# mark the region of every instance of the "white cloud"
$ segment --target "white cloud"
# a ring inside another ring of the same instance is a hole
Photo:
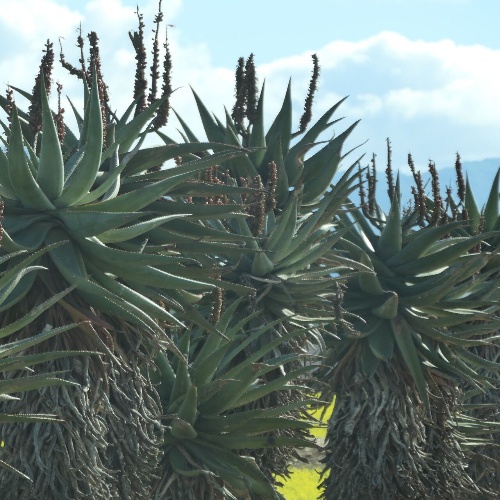
[[[139,27],[134,3],[127,5],[124,0],[100,0],[65,2],[58,0],[0,0],[0,40],[3,49],[0,59],[0,84],[11,84],[31,92],[40,61],[45,42],[49,37],[54,44],[56,59],[54,78],[64,84],[64,93],[70,96],[76,105],[81,105],[81,87],[79,82],[62,69],[57,61],[59,57],[59,40],[62,45],[67,61],[78,67],[79,52],[75,45],[80,22],[85,43],[87,33],[94,30],[98,34],[104,77],[109,87],[113,106],[119,110],[124,110],[131,100],[135,67],[135,54],[128,36],[128,31],[136,31]],[[158,8],[158,0],[141,0],[140,11],[144,17],[146,43],[149,51],[151,43],[153,20]],[[182,4],[182,0],[169,0],[164,7],[164,25],[172,23]]]
[[[77,11],[49,0],[39,0],[35,2],[28,0],[20,0],[13,2],[6,0],[0,0],[0,27],[2,50],[2,55],[0,59],[0,85],[9,83],[30,91],[32,87],[45,43],[49,37],[57,44],[57,37],[73,37],[80,18]]]
[[[67,7],[59,0],[19,0],[15,2],[0,0],[0,39],[4,48],[0,61],[0,84],[11,84],[26,90],[31,91],[40,62],[45,41],[50,37],[58,60],[60,38],[67,61],[78,67],[79,51],[75,45],[80,23],[85,41],[87,32],[95,31],[98,35],[104,78],[108,86],[112,107],[122,113],[132,100],[135,68],[135,53],[128,36],[128,31],[138,31],[138,22],[135,3],[124,0],[95,0],[70,2],[72,8]],[[172,85],[177,89],[170,101],[198,135],[203,138],[203,131],[189,84],[211,108],[224,118],[224,104],[230,109],[233,99],[234,76],[233,69],[213,66],[209,49],[205,43],[187,46],[180,43],[182,28],[175,25],[175,18],[182,6],[182,0],[167,0],[162,7],[164,18],[161,33],[162,44],[166,24],[174,26],[169,28],[169,45],[173,61]],[[153,21],[158,9],[158,0],[141,0],[139,9],[144,21],[145,43],[149,58],[147,72],[148,79],[151,56]],[[56,62],[54,74],[56,79],[64,84],[64,93],[70,96],[77,108],[82,107],[81,84]],[[71,113],[66,104],[68,120]],[[164,49],[161,45],[160,50],[163,56]],[[177,122],[172,118],[173,125]]]
[[[2,38],[6,37],[8,41],[12,37],[17,38],[16,44],[12,44],[10,48],[22,47],[22,51],[26,49],[25,43],[30,45],[35,41],[41,39],[43,40],[47,38],[47,33],[56,33],[60,36],[64,36],[69,33],[79,20],[78,12],[66,6],[58,4],[50,0],[17,0],[13,2],[9,0],[0,0],[0,22],[4,31]]]
[[[394,155],[403,165],[409,149],[424,163],[432,156],[438,164],[450,164],[455,151],[459,150],[465,159],[500,156],[500,147],[496,138],[500,136],[500,51],[479,45],[460,45],[450,40],[431,41],[413,40],[394,32],[382,32],[374,36],[354,41],[334,41],[316,50],[322,68],[319,89],[313,111],[316,118],[345,95],[350,95],[337,114],[346,117],[345,124],[363,119],[352,139],[353,145],[371,139],[364,149],[370,156],[371,151],[384,150],[386,137],[392,137]],[[135,67],[134,52],[126,32],[138,29],[134,3],[128,0],[100,0],[65,2],[58,0],[0,0],[0,39],[3,49],[0,59],[0,83],[9,83],[31,90],[45,40],[49,37],[55,42],[61,36],[68,61],[77,64],[79,55],[75,46],[78,26],[81,20],[84,34],[93,29],[99,34],[105,81],[109,85],[113,108],[123,111],[131,99]],[[182,30],[189,27],[177,26],[168,30],[173,62],[172,85],[179,88],[172,97],[172,103],[197,134],[204,136],[189,85],[198,93],[209,109],[224,120],[224,104],[230,109],[233,103],[235,61],[228,67],[215,65],[211,56],[209,30],[207,26],[207,43],[186,45]],[[257,68],[260,83],[266,80],[266,123],[268,127],[281,105],[289,78],[292,77],[293,120],[298,124],[312,69],[311,51],[272,61]],[[141,0],[149,52],[152,24],[158,0]],[[79,103],[80,85],[58,67],[57,78],[63,80],[66,92]],[[182,0],[164,1],[165,23],[173,24],[182,5]],[[175,122],[173,118],[168,132],[174,134]],[[426,0],[437,2],[462,0]]]
[[[465,159],[474,159],[490,156],[500,157],[500,149],[497,138],[500,134],[500,51],[479,45],[462,46],[450,40],[432,41],[412,40],[398,33],[382,32],[375,36],[353,42],[335,41],[317,50],[322,69],[320,85],[315,113],[317,117],[342,96],[350,96],[340,111],[351,122],[359,118],[363,119],[355,134],[360,142],[370,139],[365,151],[378,150],[383,151],[385,138],[391,136],[393,143],[393,150],[404,165],[407,152],[412,150],[423,164],[432,156],[440,165],[452,163],[454,151],[460,150]],[[310,52],[278,60],[259,68],[269,81],[277,82],[284,88],[286,76],[293,74],[295,96],[304,96],[311,69]],[[378,154],[383,159],[386,154]]]
[[[322,69],[322,83],[329,88],[336,85],[355,91],[350,93],[355,99],[367,104],[358,108],[372,113],[376,111],[382,113],[393,107],[397,107],[401,116],[410,117],[440,114],[456,119],[465,114],[470,119],[471,111],[477,120],[497,120],[498,108],[493,101],[500,101],[497,83],[500,79],[500,51],[478,45],[470,46],[460,46],[449,40],[435,42],[413,41],[397,33],[383,32],[378,35],[358,42],[335,41],[317,51]],[[285,58],[263,66],[258,69],[269,78],[283,79],[283,75],[296,74],[302,80],[307,79],[310,68],[310,54]],[[473,104],[477,112],[466,107]]]

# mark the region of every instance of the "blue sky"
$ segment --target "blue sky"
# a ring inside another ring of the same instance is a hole
[[[346,119],[336,128],[337,133],[358,118],[362,121],[353,134],[349,147],[369,141],[358,150],[368,158],[376,151],[380,168],[385,167],[385,137],[391,137],[394,166],[405,168],[407,153],[411,151],[417,164],[423,169],[431,158],[441,167],[451,166],[458,150],[465,161],[500,157],[500,40],[497,23],[500,18],[500,2],[493,0],[315,0],[163,0],[166,22],[174,25],[169,34],[174,66],[173,85],[178,88],[173,97],[173,105],[194,130],[202,134],[188,84],[193,86],[212,111],[223,118],[223,106],[231,107],[233,102],[233,72],[238,57],[254,52],[260,81],[266,80],[266,100],[269,125],[273,114],[279,109],[289,76],[292,80],[295,123],[299,120],[311,70],[311,53],[318,53],[322,72],[314,112],[316,117],[342,97],[350,96],[339,112]],[[124,109],[130,99],[135,58],[126,32],[136,29],[135,4],[139,3],[149,34],[158,0],[0,0],[0,81],[31,90],[44,42],[48,38],[57,43],[60,36],[68,59],[75,63],[78,57],[74,49],[77,25],[81,22],[85,33],[94,29],[100,37],[105,76],[115,108]],[[80,93],[78,85],[58,69],[57,78],[63,82],[66,93],[78,104]],[[168,131],[175,136],[175,120],[170,120]]]

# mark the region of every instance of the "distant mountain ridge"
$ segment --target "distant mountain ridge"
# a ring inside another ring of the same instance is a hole
[[[490,191],[493,180],[500,166],[500,158],[493,158],[476,161],[462,162],[462,167],[464,174],[464,178],[467,174],[470,183],[477,203],[480,209],[485,204]],[[447,186],[451,186],[454,193],[457,191],[455,170],[455,166],[443,168],[438,170],[441,190],[444,195]],[[384,211],[388,211],[390,205],[387,193],[386,177],[384,172],[377,172],[378,179],[377,186],[377,198],[378,202]],[[414,180],[412,174],[400,173],[400,182],[402,198],[402,206],[406,205],[408,200],[413,199],[411,192],[411,188],[414,184]],[[424,183],[428,182],[430,190],[430,175],[428,171],[421,170]],[[398,173],[394,171],[394,176]]]

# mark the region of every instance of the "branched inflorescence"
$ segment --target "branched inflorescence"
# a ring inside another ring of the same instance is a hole
[[[241,201],[246,207],[246,213],[250,218],[249,227],[253,235],[257,236],[261,235],[265,225],[266,213],[276,209],[277,204],[276,195],[276,190],[278,179],[276,162],[271,161],[268,166],[268,172],[267,181],[265,185],[260,174],[252,178],[239,177],[237,180],[232,178],[227,170],[221,168],[217,165],[206,170],[203,175],[203,181],[211,184],[226,185],[237,185],[240,187],[253,189],[254,191],[250,193],[241,193]],[[204,198],[201,200],[207,205],[226,205],[230,203],[230,198],[226,195],[218,195]]]
[[[376,185],[377,181],[376,174],[376,160],[375,162],[376,155],[373,155],[371,162],[371,174],[370,172],[370,168],[367,169],[368,193],[368,209],[370,214],[375,213],[375,206],[376,202],[375,198],[376,192]]]
[[[215,287],[212,293],[212,301],[213,299],[212,307],[210,315],[210,323],[214,325],[218,323],[220,319],[223,310],[224,298],[224,293],[221,287]],[[216,277],[216,279],[220,280],[220,276]]]
[[[250,125],[255,123],[257,107],[257,97],[258,89],[254,58],[254,54],[252,52],[246,61],[243,57],[239,58],[235,75],[235,103],[232,112],[232,117],[239,133],[243,135],[248,135],[247,127],[243,124],[246,117]]]
[[[363,177],[364,168],[363,170],[359,164],[358,166],[359,188],[359,193],[361,209],[366,218],[372,221],[375,226],[379,227],[380,223],[377,216],[376,191],[377,180],[376,165],[376,154],[372,154],[371,164],[366,167],[366,181]],[[365,180],[366,184],[367,192],[365,190]]]
[[[425,217],[426,213],[425,208],[425,192],[422,179],[421,172],[416,170],[413,159],[410,152],[408,155],[408,164],[413,175],[415,182],[416,186],[412,186],[412,193],[414,197],[414,204],[416,209],[418,213],[418,225],[424,228],[425,224]]]
[[[149,103],[152,104],[156,100],[157,96],[157,88],[158,80],[160,76],[159,69],[160,52],[159,45],[159,31],[160,25],[163,19],[163,13],[161,10],[161,0],[160,0],[159,5],[159,10],[154,19],[156,27],[152,30],[154,35],[153,38],[153,47],[152,51],[153,59],[152,64],[150,70],[151,82],[151,86],[148,98]]]
[[[445,224],[450,221],[456,221],[460,219],[464,221],[469,221],[469,215],[465,203],[466,184],[463,176],[462,167],[459,154],[457,154],[455,165],[458,202],[454,201],[453,196],[453,191],[451,186],[446,186],[444,198],[441,192],[438,170],[434,162],[429,160],[428,168],[430,176],[430,194],[426,194],[423,178],[421,172],[416,170],[414,162],[411,154],[408,155],[408,162],[415,184],[411,187],[417,219],[417,223],[420,227],[433,226],[439,226]]]
[[[11,123],[11,118],[12,108],[14,104],[14,100],[13,89],[9,86],[7,86],[6,95],[7,104],[6,109],[8,122]]]
[[[57,82],[58,106],[58,111],[55,116],[55,120],[59,141],[61,145],[64,143],[65,133],[66,135],[64,120],[64,114],[65,110],[61,104],[61,96],[63,85]]]
[[[246,115],[250,124],[254,124],[256,119],[257,101],[257,97],[258,91],[256,71],[255,68],[254,55],[252,52],[245,63],[245,78],[246,100]]]
[[[153,31],[153,61],[151,67],[152,84],[148,94],[148,84],[146,75],[147,59],[146,49],[144,43],[144,27],[143,16],[137,9],[138,24],[138,31],[129,32],[129,37],[136,53],[136,68],[133,99],[136,100],[135,116],[143,111],[151,104],[158,100],[158,81],[160,77],[159,64],[160,53],[159,48],[159,30],[163,17],[160,0],[159,10],[154,20],[156,27]],[[76,44],[80,51],[79,68],[66,61],[61,44],[60,53],[60,63],[69,73],[84,81],[91,87],[93,79],[93,72],[96,71],[99,88],[99,94],[102,110],[102,116],[105,134],[107,125],[113,115],[109,105],[108,88],[104,82],[97,34],[93,32],[88,33],[89,45],[89,53],[88,66],[84,53],[84,47],[85,43],[80,25]],[[170,106],[169,97],[172,93],[171,78],[172,61],[166,32],[164,45],[165,51],[163,66],[161,97],[163,101],[159,107],[152,128],[157,129],[167,124]],[[152,171],[157,170],[161,166],[148,169]],[[106,146],[104,137],[104,147]]]
[[[395,189],[393,173],[392,166],[392,152],[390,140],[389,138],[386,139],[387,151],[387,164],[386,173],[388,188],[388,194],[389,198],[392,202],[395,193]]]
[[[431,217],[430,223],[433,227],[439,225],[441,214],[442,216],[443,204],[441,194],[440,192],[439,177],[434,161],[429,161],[429,171],[431,175],[431,183],[433,202],[433,209]]]
[[[300,120],[299,129],[294,135],[298,135],[306,130],[309,123],[312,118],[312,106],[315,94],[317,90],[317,85],[319,77],[320,71],[318,56],[315,54],[312,55],[313,65],[313,69],[311,79],[309,85],[308,93],[305,100],[303,114]]]
[[[70,63],[66,61],[63,51],[61,41],[60,42],[60,62],[63,68],[67,70],[70,74],[82,80],[86,80],[88,84],[88,81],[84,53],[84,39],[82,36],[82,28],[80,24],[78,31],[77,44],[75,45],[79,48],[80,54],[79,62],[80,64],[80,68],[75,67]]]
[[[168,41],[168,28],[165,29],[165,39],[164,48],[165,50],[163,68],[163,74],[162,93],[161,95],[164,100],[158,109],[156,117],[153,123],[153,127],[156,129],[166,125],[168,120],[170,107],[170,96],[172,93],[171,77],[172,65],[172,61]]]
[[[456,153],[455,168],[456,172],[457,192],[459,200],[463,203],[465,199],[466,186],[463,174],[460,154]]]
[[[32,100],[29,109],[29,125],[34,134],[40,132],[42,125],[41,90],[41,85],[42,73],[44,78],[47,94],[51,93],[50,92],[53,66],[54,62],[54,56],[53,45],[48,39],[45,45],[44,54],[42,58],[39,71],[35,80],[32,95]]]
[[[369,213],[368,206],[366,200],[366,194],[363,177],[363,170],[360,164],[358,164],[359,191],[360,203],[364,214],[368,217]],[[369,181],[370,175],[368,170],[367,177],[367,182],[369,186]],[[376,155],[373,155],[372,161],[374,161]]]
[[[277,205],[276,195],[278,178],[278,171],[276,163],[273,161],[269,163],[269,172],[267,181],[266,186],[267,191],[266,204],[266,211],[271,211],[276,209]]]
[[[91,31],[88,35],[90,49],[89,47],[90,58],[89,62],[90,72],[88,75],[88,80],[90,83],[93,79],[93,71],[95,71],[97,76],[98,87],[103,125],[103,147],[106,147],[106,135],[107,113],[107,105],[109,101],[109,98],[106,85],[103,79],[101,61],[98,43],[98,38],[96,32]]]
[[[240,134],[243,127],[243,122],[245,115],[245,103],[246,99],[245,92],[245,61],[243,57],[240,57],[238,60],[237,66],[235,74],[235,103],[233,107],[232,113],[232,117],[236,125],[239,129]]]
[[[143,21],[143,16],[137,8],[136,12],[138,19],[138,31],[129,32],[129,37],[136,53],[135,59],[137,60],[134,87],[134,99],[137,99],[135,114],[136,115],[145,110],[147,106],[147,99],[146,94],[148,86],[146,75],[147,60],[146,49],[144,43],[144,29],[145,25]]]

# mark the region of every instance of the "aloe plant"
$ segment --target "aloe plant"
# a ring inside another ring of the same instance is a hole
[[[487,490],[493,491],[497,489],[497,472],[500,461],[497,445],[499,395],[500,387],[499,381],[500,377],[495,364],[498,360],[499,349],[497,336],[488,331],[490,326],[480,321],[474,321],[468,326],[480,330],[486,328],[484,343],[467,348],[476,356],[484,360],[479,369],[480,375],[488,379],[488,386],[479,388],[467,382],[463,384],[462,406],[464,414],[459,417],[457,424],[460,431],[467,438],[461,443],[467,456],[468,472],[477,485]],[[498,251],[500,240],[497,232],[499,228],[499,217],[498,204],[500,171],[493,180],[488,198],[484,206],[480,208],[467,176],[463,175],[460,156],[457,154],[455,165],[456,171],[456,191],[448,187],[446,196],[442,197],[435,189],[433,195],[425,196],[415,174],[416,186],[413,192],[420,193],[421,198],[426,200],[420,219],[428,224],[429,221],[458,220],[465,223],[455,228],[454,233],[457,237],[464,237],[481,235],[483,239],[477,246],[476,250],[495,252],[491,261],[482,271],[481,280],[487,279],[489,288],[498,278],[498,273],[494,271],[498,264]],[[438,185],[437,171],[431,170],[434,186]],[[490,298],[492,302],[499,300],[494,293]]]
[[[284,338],[276,340],[241,360],[239,355],[253,342],[273,328],[273,323],[254,330],[248,337],[248,323],[263,312],[259,310],[230,327],[238,303],[234,302],[222,315],[215,325],[223,335],[205,335],[200,328],[180,334],[178,344],[186,361],[164,352],[158,354],[157,363],[160,369],[158,391],[160,395],[167,425],[164,440],[165,455],[162,476],[155,490],[155,498],[243,498],[250,496],[269,498],[281,498],[275,490],[274,483],[248,454],[250,450],[273,449],[280,446],[309,447],[316,446],[307,435],[314,422],[294,415],[298,409],[304,409],[310,401],[304,400],[280,406],[249,409],[248,404],[279,391],[290,391],[298,387],[295,380],[309,371],[308,367],[295,368],[270,383],[266,382],[265,375],[293,365],[302,355],[296,354],[279,356],[271,361],[265,361],[267,354],[284,343],[303,333],[303,328],[298,327]],[[278,429],[296,430],[296,435],[274,435]]]
[[[482,390],[466,385],[462,399],[465,415],[461,422],[460,429],[469,439],[468,451],[468,472],[478,485],[493,492],[497,490],[500,462],[500,453],[498,447],[498,433],[500,429],[499,411],[500,405],[500,375],[494,363],[498,363],[500,348],[500,344],[498,338],[485,337],[486,342],[482,345],[470,347],[471,352],[487,362],[480,369],[481,376],[487,377],[490,383],[489,387]],[[499,187],[499,172],[493,182],[488,201],[482,212],[483,227],[482,231],[485,236],[485,247],[499,250],[499,237],[489,237],[483,232],[490,228],[499,229],[498,199]],[[494,282],[498,281],[498,272],[488,275],[488,280]],[[470,326],[483,328],[482,322],[475,322]],[[467,191],[471,192],[469,184]]]
[[[152,351],[163,346],[181,355],[165,328],[181,324],[195,296],[222,284],[213,277],[222,274],[218,270],[202,269],[198,261],[147,241],[147,232],[181,218],[196,218],[192,211],[179,210],[179,204],[164,197],[200,170],[242,154],[242,149],[218,144],[192,144],[140,149],[167,95],[157,100],[130,120],[135,101],[121,119],[111,114],[102,99],[102,78],[95,50],[92,77],[83,79],[85,112],[81,115],[74,109],[80,137],[66,127],[64,139],[60,135],[62,124],[54,120],[49,105],[43,65],[33,94],[17,90],[31,101],[29,114],[20,111],[12,100],[1,100],[11,122],[4,124],[6,150],[0,150],[0,194],[4,200],[2,256],[13,255],[0,264],[0,272],[8,276],[19,270],[0,306],[3,321],[16,324],[27,313],[49,300],[51,305],[31,323],[16,332],[15,340],[29,338],[48,324],[55,329],[78,322],[77,334],[58,335],[51,342],[32,347],[33,355],[62,350],[100,351],[104,357],[76,363],[64,358],[38,366],[37,373],[67,372],[68,380],[79,382],[82,387],[56,387],[28,393],[19,400],[5,403],[9,411],[57,408],[64,421],[60,428],[29,426],[27,430],[14,422],[2,427],[5,443],[13,442],[27,454],[11,462],[35,481],[30,487],[14,478],[2,482],[2,488],[18,498],[68,498],[95,495],[109,498],[147,493],[151,486],[161,455],[162,427],[159,418],[160,408],[155,391],[144,374]],[[203,148],[216,152],[168,170],[147,171],[153,166]],[[33,110],[41,112],[41,124],[31,128]],[[239,292],[247,293],[250,288],[234,285]],[[237,205],[221,213],[242,211]],[[65,297],[59,293],[69,286],[73,287]],[[35,463],[28,458],[35,446]],[[111,470],[123,471],[113,476]]]
[[[351,210],[349,214],[341,214],[339,220],[348,231],[338,245],[366,267],[365,271],[348,279],[343,305],[353,318],[351,326],[335,330],[342,340],[332,342],[328,365],[332,368],[322,376],[331,380],[331,391],[337,393],[336,407],[329,425],[326,464],[331,473],[323,483],[325,498],[366,498],[373,495],[386,498],[443,496],[464,494],[470,497],[484,494],[467,473],[462,436],[457,429],[457,419],[460,415],[460,382],[479,385],[488,383],[479,370],[486,365],[497,372],[500,366],[470,352],[469,346],[485,346],[498,328],[496,285],[489,279],[497,270],[495,252],[477,251],[479,243],[497,233],[453,236],[467,225],[463,222],[441,220],[439,225],[425,225],[419,229],[419,207],[401,212],[399,182],[393,185],[391,211],[386,215],[375,205]],[[470,321],[481,321],[485,325],[480,329],[471,328]]]
[[[67,295],[72,289],[71,287],[44,302],[21,318],[11,323],[0,322],[0,338],[2,342],[0,348],[0,400],[3,404],[3,411],[0,415],[0,425],[26,423],[44,423],[61,421],[55,413],[28,413],[26,407],[19,412],[5,412],[8,401],[19,401],[19,395],[26,392],[56,386],[75,386],[74,382],[60,378],[61,373],[45,373],[35,374],[32,367],[61,358],[79,356],[90,353],[75,351],[58,351],[30,355],[26,353],[29,349],[79,326],[78,324],[71,324],[55,328],[47,324],[44,330],[27,338],[15,341],[8,341],[10,337],[20,330],[30,325],[57,301]],[[26,257],[24,251],[4,255],[0,259],[1,264],[7,264],[18,260],[18,265],[12,266],[0,275],[0,305],[8,300],[18,281],[25,275],[38,270],[46,270],[38,266],[32,265],[34,260],[31,256]],[[15,474],[26,480],[31,480],[28,476],[8,463],[12,454],[22,455],[25,451],[17,449],[9,438],[7,446],[2,440],[1,456],[7,460],[0,459],[0,466],[10,473]],[[0,219],[0,234],[3,232]],[[13,376],[19,372],[22,376]]]
[[[210,114],[200,97],[193,92],[207,139],[247,148],[259,148],[239,157],[223,162],[199,176],[199,181],[207,186],[207,196],[185,198],[187,209],[202,203],[218,208],[240,205],[246,207],[243,214],[219,220],[207,218],[205,224],[205,238],[212,232],[228,242],[216,246],[192,241],[175,245],[183,254],[202,260],[205,268],[218,266],[229,271],[223,275],[226,286],[223,302],[227,308],[239,297],[227,287],[227,282],[247,284],[255,291],[239,302],[231,323],[237,323],[258,308],[263,312],[249,322],[246,329],[250,332],[267,324],[275,325],[264,334],[254,340],[240,360],[279,338],[287,335],[299,325],[306,326],[301,335],[278,345],[266,355],[265,360],[295,353],[322,352],[324,345],[322,323],[336,320],[340,306],[329,299],[338,293],[339,281],[336,277],[340,269],[362,268],[359,264],[338,252],[327,266],[321,260],[340,240],[342,232],[330,221],[357,185],[357,164],[347,164],[347,169],[341,172],[347,153],[342,153],[342,149],[356,123],[327,141],[316,143],[320,134],[327,133],[338,120],[331,119],[343,101],[338,102],[308,128],[307,120],[303,117],[298,131],[294,132],[292,120],[291,84],[287,88],[281,109],[266,132],[264,124],[264,84],[257,99],[255,70],[252,56],[245,62],[240,59],[236,77],[236,103],[231,116],[227,110],[225,122]],[[294,448],[249,451],[270,478],[287,473]],[[303,390],[272,393],[257,401],[249,402],[250,407],[274,407],[300,401],[305,398]],[[304,115],[310,120],[312,99],[318,76],[317,57],[315,63]],[[299,366],[309,365],[311,370],[318,361],[300,357],[294,363],[282,368],[282,376]],[[177,234],[187,237],[193,234],[203,237],[203,228],[177,224]],[[199,141],[185,121],[179,116],[182,135],[187,144]],[[159,230],[150,235],[156,243],[167,243],[168,234]],[[208,315],[213,302],[205,300],[196,305]],[[264,376],[270,382],[281,376],[277,371]],[[229,243],[238,237],[245,247],[238,248]],[[166,144],[176,144],[172,138],[159,132]],[[306,155],[315,146],[319,146],[317,153]],[[190,194],[180,189],[171,195]],[[237,189],[250,189],[254,191],[238,193]]]

